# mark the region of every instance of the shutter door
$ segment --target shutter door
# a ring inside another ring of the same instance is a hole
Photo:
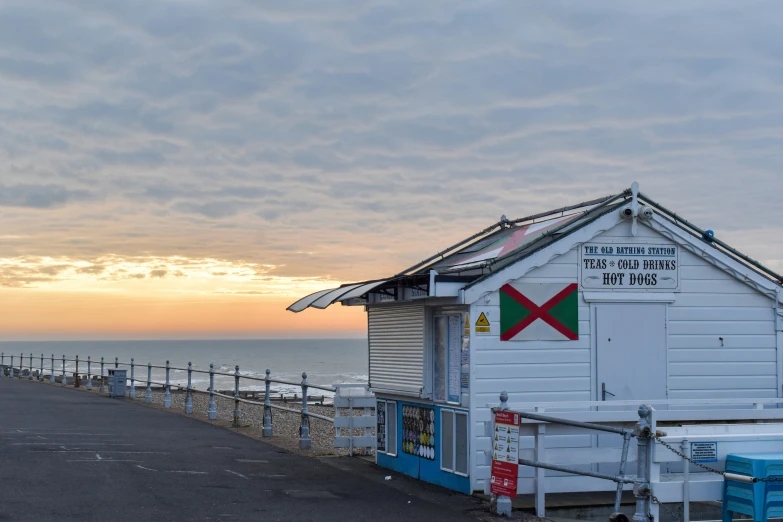
[[[421,304],[368,307],[369,359],[370,386],[374,389],[388,390],[420,397],[424,383],[425,309]]]

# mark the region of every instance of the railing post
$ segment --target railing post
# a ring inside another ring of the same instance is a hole
[[[210,370],[209,374],[210,376],[209,395],[209,399],[208,418],[211,420],[215,420],[217,415],[214,394],[214,364],[210,362]]]
[[[24,358],[23,353],[20,353],[20,365],[18,378],[21,379],[23,375],[23,362]]]
[[[136,398],[135,381],[135,362],[134,358],[131,358],[130,363],[130,385],[129,396],[132,400]]]
[[[353,397],[348,396],[348,415],[349,425],[348,430],[349,434],[349,456],[353,457],[353,445],[354,431],[353,424],[354,420],[353,403]]]
[[[34,354],[30,353],[30,360],[29,358],[30,364],[29,363],[30,367],[29,373],[28,380],[32,380],[33,378],[33,373],[32,375],[33,369],[33,355]]]
[[[235,427],[241,427],[241,416],[239,396],[239,367],[237,364],[235,367],[235,381],[234,398],[235,406],[233,414],[233,420],[232,425]]]
[[[503,516],[511,516],[512,512],[512,500],[510,497],[498,495],[496,502],[496,514]],[[503,411],[508,410],[508,393],[503,390],[500,395],[500,403],[499,410]],[[494,414],[493,416],[493,422],[494,420]],[[540,487],[537,484],[536,487]]]
[[[91,391],[93,387],[92,386],[91,363],[91,356],[88,356],[87,363],[87,391]]]
[[[164,408],[171,408],[170,379],[170,363],[167,359],[166,363],[165,376],[164,404]]]
[[[99,393],[103,393],[104,391],[104,357],[101,357],[100,368],[100,378],[99,389]]]
[[[689,508],[690,498],[689,475],[690,461],[683,459],[684,466],[683,473],[683,522],[690,522],[690,510]],[[690,442],[685,438],[681,443],[681,450],[684,455],[690,455]]]
[[[14,356],[12,355],[10,355],[10,359],[9,376],[11,378],[13,378],[14,374]]]
[[[649,481],[649,476],[648,455],[651,436],[651,429],[649,419],[650,409],[647,405],[643,405],[638,408],[639,421],[637,425],[637,478],[634,484],[634,494],[636,498],[636,510],[633,518],[633,522],[649,522],[650,502],[650,497],[651,491]]]
[[[618,475],[621,477],[625,476],[625,472],[631,436],[631,432],[627,431],[623,434],[623,444]],[[614,509],[614,513],[619,513],[621,506],[623,489],[625,484],[621,482],[618,482],[616,487]]]
[[[307,449],[311,448],[311,443],[307,402],[307,390],[308,386],[307,379],[307,375],[304,371],[302,374],[302,404],[301,421],[299,445],[300,449]]]
[[[145,394],[145,403],[151,403],[152,401],[151,381],[151,377],[152,365],[148,361],[147,376],[147,382]]]
[[[55,373],[54,358],[54,354],[51,354],[51,366],[50,383],[53,384],[56,382],[55,379]]]
[[[0,378],[6,377],[5,376],[5,372],[4,357],[4,353],[0,351]]]
[[[117,369],[119,365],[118,362],[118,357],[115,357],[115,369]]]
[[[61,386],[66,386],[67,382],[66,371],[65,366],[66,368],[66,357],[64,354],[62,357],[62,379]]]
[[[77,381],[79,377],[79,357],[77,354],[75,357],[75,372],[74,387],[76,387]]]
[[[39,380],[42,381],[43,381],[44,377],[43,376],[44,364],[43,362],[44,358],[43,354],[41,354],[40,363]]]
[[[192,371],[192,363],[188,361],[188,379],[186,397],[186,401],[185,408],[186,414],[192,414],[193,409],[192,400],[191,384],[192,380],[191,381]]]
[[[266,368],[265,377],[265,397],[264,406],[263,437],[271,437],[273,434],[271,412],[271,400],[270,393],[271,385],[270,370]]]
[[[534,471],[535,502],[536,512],[536,517],[545,518],[545,494],[546,470],[542,468],[536,468]],[[538,462],[546,462],[545,447],[546,424],[540,422],[536,427],[536,433],[534,437],[535,457]],[[542,413],[545,409],[536,407],[536,413]]]

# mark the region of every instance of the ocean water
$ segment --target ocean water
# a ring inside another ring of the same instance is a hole
[[[97,375],[100,371],[100,358],[104,356],[106,369],[113,367],[115,356],[122,363],[134,358],[137,385],[143,384],[147,377],[147,363],[164,366],[167,359],[172,367],[186,368],[188,362],[192,362],[193,369],[208,370],[211,362],[217,372],[233,373],[236,365],[240,367],[240,375],[263,378],[266,369],[270,369],[272,378],[301,383],[303,371],[308,374],[308,383],[330,385],[341,383],[366,383],[368,378],[368,364],[367,341],[363,339],[313,339],[299,340],[287,339],[283,340],[228,340],[92,341],[0,342],[0,351],[5,354],[4,364],[10,364],[9,355],[14,354],[14,364],[18,369],[20,352],[25,355],[24,367],[29,366],[29,355],[33,353],[33,369],[39,369],[41,355],[44,355],[44,373],[48,373],[51,366],[51,354],[55,357],[55,371],[58,376],[62,370],[62,355],[71,360],[79,355],[79,373],[87,374],[87,356],[92,358],[91,373]],[[234,389],[234,377],[215,375],[216,390]],[[272,383],[273,392],[286,394],[301,393],[301,387]],[[174,385],[187,383],[187,372],[183,370],[170,370],[170,382]],[[194,388],[207,389],[209,382],[208,374],[192,373]],[[244,390],[264,390],[264,382],[242,379],[239,387]],[[165,382],[165,370],[152,368],[152,381]],[[74,372],[75,362],[66,362],[66,372]],[[320,395],[321,390],[311,389],[307,394]]]

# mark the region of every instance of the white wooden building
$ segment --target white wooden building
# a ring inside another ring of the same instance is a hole
[[[747,399],[748,404],[770,398],[775,411],[766,415],[774,421],[782,410],[774,400],[783,397],[783,278],[638,192],[635,187],[617,195],[517,220],[505,219],[394,277],[356,283],[311,294],[290,306],[293,312],[339,304],[364,306],[368,314],[370,387],[379,399],[378,464],[462,492],[484,491],[489,474],[485,425],[501,391],[507,391],[513,409],[594,412],[593,420],[612,409],[634,421],[636,408],[611,402],[655,403],[659,409],[688,410],[682,401]],[[613,484],[548,472],[547,491],[612,490]],[[593,448],[602,446],[601,437],[555,434],[546,442],[549,448]],[[520,471],[519,493],[534,492],[533,470]],[[707,417],[683,413],[677,421],[681,424]],[[719,403],[695,408],[701,410],[721,410]]]

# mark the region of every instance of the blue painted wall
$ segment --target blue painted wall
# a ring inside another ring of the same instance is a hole
[[[421,403],[398,401],[396,410],[397,424],[397,440],[396,457],[390,456],[383,453],[377,453],[377,464],[381,466],[426,482],[434,484],[467,494],[470,494],[470,483],[469,478],[441,470],[440,455],[441,435],[441,407],[430,403]],[[436,450],[435,455],[435,461],[402,452],[402,418],[404,405],[423,406],[435,409]],[[390,400],[383,397],[378,396],[379,399]],[[445,409],[454,409],[449,406]]]

